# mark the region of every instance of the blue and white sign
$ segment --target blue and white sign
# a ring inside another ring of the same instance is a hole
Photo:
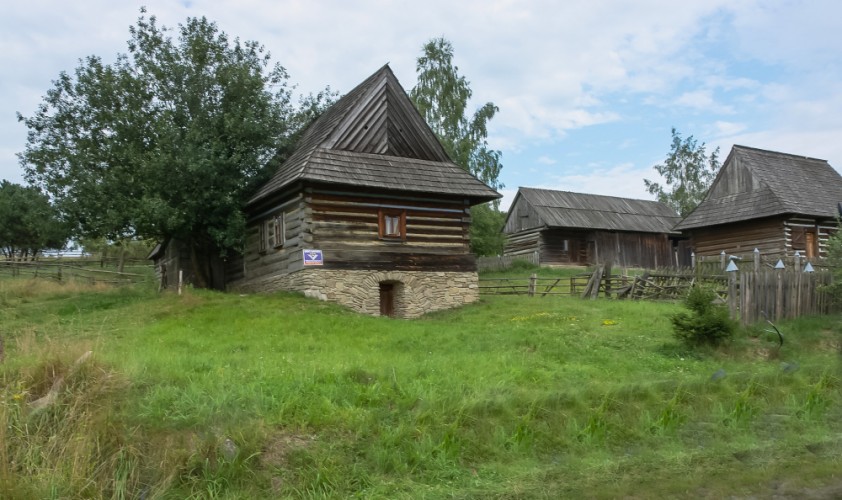
[[[305,266],[323,266],[323,257],[322,250],[312,249],[304,249],[303,252],[303,262]]]

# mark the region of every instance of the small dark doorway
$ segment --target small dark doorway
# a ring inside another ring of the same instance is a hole
[[[380,315],[383,316],[394,317],[394,303],[395,287],[393,283],[380,283],[379,287],[380,295]]]

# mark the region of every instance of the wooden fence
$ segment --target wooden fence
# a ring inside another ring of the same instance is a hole
[[[822,287],[831,284],[831,274],[827,271],[806,273],[798,269],[762,269],[758,271],[732,272],[729,280],[727,302],[733,318],[738,319],[744,324],[751,324],[765,319],[776,320],[796,318],[803,315],[820,314],[827,314],[833,311],[833,302],[828,294],[822,291]]]
[[[21,277],[48,279],[60,282],[69,281],[81,281],[92,284],[100,283],[118,285],[137,283],[146,281],[153,276],[151,272],[147,274],[110,271],[83,265],[79,262],[56,260],[54,261],[0,261],[0,276]]]
[[[664,269],[644,272],[634,276],[624,276],[606,274],[606,269],[600,266],[591,273],[563,278],[540,278],[536,273],[527,278],[480,278],[479,283],[480,295],[521,295],[534,296],[563,295],[594,299],[598,297],[639,300],[681,300],[690,288],[696,284],[712,288],[721,300],[729,309],[733,318],[745,324],[752,324],[766,319],[773,320],[790,319],[804,315],[832,313],[835,309],[833,300],[821,289],[831,283],[831,273],[827,271],[805,272],[799,268],[737,271],[719,274],[703,275],[692,269]]]

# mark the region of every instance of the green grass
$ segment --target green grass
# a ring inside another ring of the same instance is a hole
[[[157,294],[150,288],[96,289],[6,279],[0,282],[0,333],[6,341],[6,361],[1,367],[0,498],[108,497],[113,498],[265,498],[288,497],[441,498],[639,497],[767,495],[782,484],[792,488],[832,481],[842,457],[839,355],[839,317],[807,318],[779,325],[787,338],[783,350],[763,327],[748,330],[719,350],[690,351],[673,341],[668,318],[680,305],[554,297],[486,297],[477,305],[409,321],[359,316],[337,306],[286,294],[238,296],[195,290],[181,296]],[[26,403],[44,395],[60,375],[66,381],[57,405],[33,412]],[[90,363],[74,368],[73,361],[89,349],[95,353]]]

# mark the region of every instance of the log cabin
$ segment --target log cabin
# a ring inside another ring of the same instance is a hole
[[[408,96],[387,64],[327,109],[303,134],[296,149],[247,203],[248,222],[244,253],[228,262],[225,275],[230,290],[257,292],[287,290],[339,303],[363,313],[408,318],[478,300],[478,283],[475,258],[469,249],[470,207],[502,196],[453,162]]]
[[[504,254],[515,256],[538,252],[540,265],[591,265],[607,263],[624,267],[654,268],[675,265],[671,229],[680,219],[671,208],[660,202],[552,190],[520,187],[514,199],[503,229],[507,237]]]
[[[842,200],[842,178],[827,161],[808,157],[734,145],[704,199],[675,229],[689,236],[689,247],[699,256],[712,256],[722,254],[748,254],[756,248],[764,255],[775,257],[790,257],[797,252],[808,258],[826,257],[828,237],[837,229],[838,205]]]

